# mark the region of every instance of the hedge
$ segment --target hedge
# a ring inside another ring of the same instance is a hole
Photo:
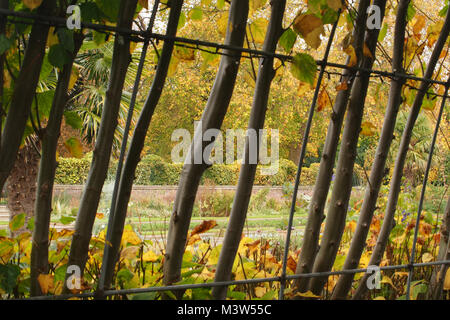
[[[134,184],[139,185],[177,185],[182,168],[182,164],[167,163],[164,159],[156,155],[147,155],[142,159],[137,168]],[[58,184],[65,184],[69,185],[80,184],[84,184],[87,178],[92,157],[89,153],[86,157],[80,159],[72,158],[59,158],[55,181]],[[296,163],[286,159],[280,159],[278,163],[279,166],[278,171],[275,175],[263,175],[258,167],[255,178],[255,185],[272,185],[279,186],[289,183],[294,183],[297,169]],[[202,184],[209,183],[220,185],[236,185],[238,181],[240,167],[238,163],[232,164],[216,164],[207,169],[201,180]],[[312,163],[309,168],[305,166],[302,170],[301,185],[314,185],[319,168],[319,163]],[[117,165],[117,160],[111,161],[108,173],[108,180],[112,181],[115,177]],[[364,176],[359,167],[355,164],[355,185]]]

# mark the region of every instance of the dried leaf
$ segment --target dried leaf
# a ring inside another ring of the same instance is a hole
[[[335,89],[338,91],[343,91],[348,89],[348,85],[347,82],[343,82],[341,83],[337,86],[336,87]]]
[[[287,261],[287,266],[291,271],[295,273],[296,271],[297,263],[293,257],[291,256],[290,255]]]
[[[368,136],[372,136],[375,134],[376,130],[376,126],[374,125],[369,121],[366,121],[361,124],[361,135]]]
[[[425,16],[421,15],[420,15],[416,17],[416,21],[413,26],[413,34],[419,38],[420,40],[420,34],[423,29],[424,28],[426,23],[426,19]]]
[[[324,29],[322,20],[313,14],[301,14],[296,17],[293,25],[293,29],[302,36],[308,45],[315,49],[319,47],[321,43],[320,34],[324,33]]]
[[[350,59],[348,63],[348,67],[352,67],[356,65],[357,63],[357,58],[355,50],[353,46],[352,45],[348,45],[343,51],[350,57]]]
[[[296,296],[304,297],[309,298],[319,298],[321,297],[314,294],[310,291],[306,291],[308,292],[300,293],[296,293]]]
[[[45,296],[50,290],[52,290],[54,286],[54,276],[49,274],[39,274],[38,279],[38,281],[42,292]]]
[[[217,222],[214,220],[204,220],[201,224],[196,226],[192,231],[190,235],[191,237],[197,234],[205,233],[206,232],[213,228],[217,225]]]
[[[323,89],[319,92],[318,101],[318,106],[317,111],[319,112],[323,110],[328,107],[332,107],[332,103],[328,93],[325,88],[321,88]]]

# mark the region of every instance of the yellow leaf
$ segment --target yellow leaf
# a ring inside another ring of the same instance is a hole
[[[54,286],[54,276],[49,274],[39,274],[38,279],[38,281],[42,292],[45,296],[50,290],[52,290]]]
[[[79,77],[79,71],[77,67],[75,66],[73,66],[69,82],[68,90],[72,90],[74,87]]]
[[[167,76],[170,77],[174,75],[177,69],[178,65],[180,61],[177,57],[173,55],[170,62]]]
[[[287,267],[293,272],[295,273],[296,272],[297,262],[295,260],[292,256],[289,256],[287,263]]]
[[[130,49],[130,54],[134,54],[133,53],[135,50],[137,46],[137,43],[133,41],[131,42],[130,43],[130,47],[129,51]]]
[[[0,261],[4,264],[8,263],[8,262],[14,253],[14,241],[11,239],[4,237],[0,237]]]
[[[444,281],[443,289],[446,290],[450,290],[450,268],[448,268],[446,272],[446,275]]]
[[[339,91],[347,90],[348,89],[348,85],[347,82],[344,82],[340,83],[337,87],[336,85],[336,90]]]
[[[344,51],[350,58],[349,63],[348,61],[348,66],[351,67],[355,66],[357,63],[357,58],[355,50],[353,46],[351,44],[344,49]]]
[[[126,244],[137,245],[139,245],[142,241],[139,237],[133,230],[131,226],[125,226],[125,229],[122,238],[122,246],[126,246]]]
[[[318,101],[318,106],[317,111],[319,112],[323,110],[328,107],[332,107],[332,103],[328,93],[325,88],[321,88],[323,89],[319,92]]]
[[[369,121],[366,121],[361,124],[361,135],[368,136],[372,136],[375,134],[376,126],[374,125]]]
[[[268,21],[267,20],[263,18],[259,18],[251,23],[249,26],[250,33],[251,35],[251,39],[256,43],[262,44],[263,43],[265,39],[265,35],[268,23]]]
[[[309,298],[319,298],[321,297],[314,294],[310,291],[306,291],[308,292],[300,293],[296,293],[296,296],[304,297]]]
[[[422,262],[426,263],[434,260],[433,256],[430,253],[426,252],[428,253],[424,253],[422,257]]]
[[[381,279],[380,283],[384,283],[389,284],[395,289],[395,287],[391,279],[392,278],[390,278],[387,276],[383,276],[382,281]]]
[[[387,300],[382,296],[377,296],[379,297],[376,297],[372,300]]]
[[[82,158],[83,156],[83,152],[81,143],[79,140],[79,139],[73,137],[68,139],[64,142],[64,145],[71,155],[73,157],[78,158]]]
[[[320,36],[324,31],[322,20],[313,14],[300,14],[295,18],[293,26],[294,30],[301,35],[307,44],[316,50],[320,45],[321,41]]]
[[[224,12],[219,18],[216,23],[217,25],[217,29],[219,33],[222,37],[225,37],[227,31],[228,19],[228,12]]]
[[[43,1],[44,0],[23,0],[24,5],[30,9],[32,10],[40,6]]]
[[[47,46],[50,47],[54,45],[59,43],[59,40],[57,34],[55,33],[55,29],[54,27],[50,27],[47,39]]]
[[[143,256],[143,261],[148,262],[153,262],[157,261],[159,257],[151,250],[148,250],[150,251],[145,252]]]
[[[253,290],[255,290],[255,293],[256,297],[260,298],[264,296],[264,295],[267,291],[267,288],[263,287],[257,287]]]
[[[426,22],[425,16],[421,15],[420,15],[416,17],[416,21],[413,26],[413,31],[414,35],[419,37],[420,40],[420,33],[425,26]]]

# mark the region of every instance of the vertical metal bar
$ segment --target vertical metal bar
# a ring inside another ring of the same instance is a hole
[[[149,39],[146,37],[142,50],[135,80],[131,99],[126,121],[118,164],[112,196],[105,241],[104,251],[99,282],[97,290],[99,298],[104,290],[104,286],[107,266],[106,265],[110,252],[110,245],[109,245],[112,235],[112,227],[114,219],[115,210],[115,206],[117,198],[118,189],[127,147],[129,133],[133,116],[134,109],[136,102],[138,91],[149,43]],[[147,30],[149,34],[152,32],[153,27],[160,0],[155,0],[151,17]]]
[[[410,266],[414,264],[416,250],[416,246],[420,221],[421,214],[423,206],[424,199],[428,177],[431,166],[432,159],[435,145],[444,108],[450,84],[450,76],[446,85],[445,90],[435,128],[431,144],[427,162],[426,170],[424,175],[423,184],[422,188],[419,202],[413,241],[412,249],[410,259]],[[407,280],[406,300],[410,300],[410,294],[411,284],[414,268],[410,267]]]
[[[318,97],[322,80],[324,75],[331,47],[335,33],[341,13],[341,9],[339,9],[337,19],[332,28],[327,45],[317,82],[312,102],[309,110],[309,114],[303,138],[300,156],[296,176],[293,193],[290,211],[288,226],[285,243],[284,254],[283,258],[281,279],[280,283],[279,300],[284,300],[284,293],[286,278],[286,270],[289,251],[290,240],[294,214],[295,214],[295,208],[297,196],[301,173],[310,131]]]

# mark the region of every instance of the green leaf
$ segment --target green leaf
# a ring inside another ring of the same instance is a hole
[[[299,80],[313,85],[315,77],[316,71],[316,63],[314,59],[311,55],[303,53],[299,53],[294,56],[292,61],[291,68],[291,72],[295,78]]]
[[[444,17],[445,17],[448,11],[449,6],[448,4],[444,6],[443,9],[442,8],[439,12],[439,16]]]
[[[225,4],[225,0],[217,0],[217,4],[216,5],[218,9],[223,9]]]
[[[282,48],[288,53],[291,52],[292,49],[295,43],[297,38],[297,34],[290,28],[284,32],[280,38],[279,43]]]
[[[64,65],[70,61],[70,58],[64,47],[60,44],[56,44],[51,47],[48,54],[48,59],[51,64],[56,67],[60,69],[62,69]]]
[[[324,25],[327,24],[334,24],[338,18],[338,13],[334,10],[330,8],[326,8],[322,13],[322,21]]]
[[[75,221],[76,219],[74,217],[66,216],[61,216],[60,221],[61,224],[66,225],[67,225]]]
[[[49,62],[48,55],[47,53],[44,57],[39,78],[40,81],[45,81],[54,69],[53,65]]]
[[[412,20],[416,13],[416,9],[414,7],[413,1],[411,1],[408,6],[407,13],[407,21],[410,22]]]
[[[176,28],[180,29],[183,28],[186,23],[186,17],[184,13],[185,12],[181,12],[178,24],[178,27]]]
[[[78,158],[82,158],[83,155],[81,142],[76,138],[72,137],[65,141],[64,144],[67,149],[73,157]]]
[[[66,124],[67,124],[74,129],[81,129],[83,124],[83,121],[77,112],[73,111],[65,111],[64,113],[64,117]]]
[[[275,290],[272,290],[268,291],[262,298],[261,296],[261,300],[273,300],[276,296],[276,292]]]
[[[190,12],[189,15],[192,20],[202,20],[203,15],[203,11],[202,8],[197,6],[198,7],[194,7]]]
[[[1,34],[0,37],[0,55],[7,51],[12,45],[14,43],[3,34]]]
[[[17,281],[20,274],[20,270],[19,266],[11,264],[1,265],[0,263],[0,285],[3,290],[7,293],[12,293],[17,284]]]
[[[378,38],[378,41],[381,42],[383,41],[387,33],[388,27],[387,23],[384,23],[381,30],[380,31]]]
[[[194,274],[199,274],[203,271],[204,267],[203,265],[202,267],[188,271],[181,274],[181,276],[182,278],[186,278],[192,276]]]
[[[15,231],[19,230],[21,228],[25,225],[26,215],[24,212],[13,217],[9,224],[10,230],[14,232]]]
[[[106,18],[111,22],[117,22],[117,20],[120,8],[120,1],[102,0],[97,0],[95,1],[98,7]]]
[[[82,21],[87,22],[99,21],[101,18],[101,12],[97,5],[95,3],[91,2],[80,3],[81,17]]]
[[[35,226],[35,218],[34,216],[32,217],[28,220],[27,227],[28,230],[33,231]]]
[[[53,99],[55,91],[51,90],[46,91],[38,93],[36,95],[40,116],[46,117],[48,118],[50,113],[53,101]],[[36,101],[34,98],[33,103],[33,112],[35,109],[36,105]]]
[[[57,31],[58,38],[61,45],[68,51],[72,53],[74,50],[74,44],[73,31],[65,28],[59,28]]]

